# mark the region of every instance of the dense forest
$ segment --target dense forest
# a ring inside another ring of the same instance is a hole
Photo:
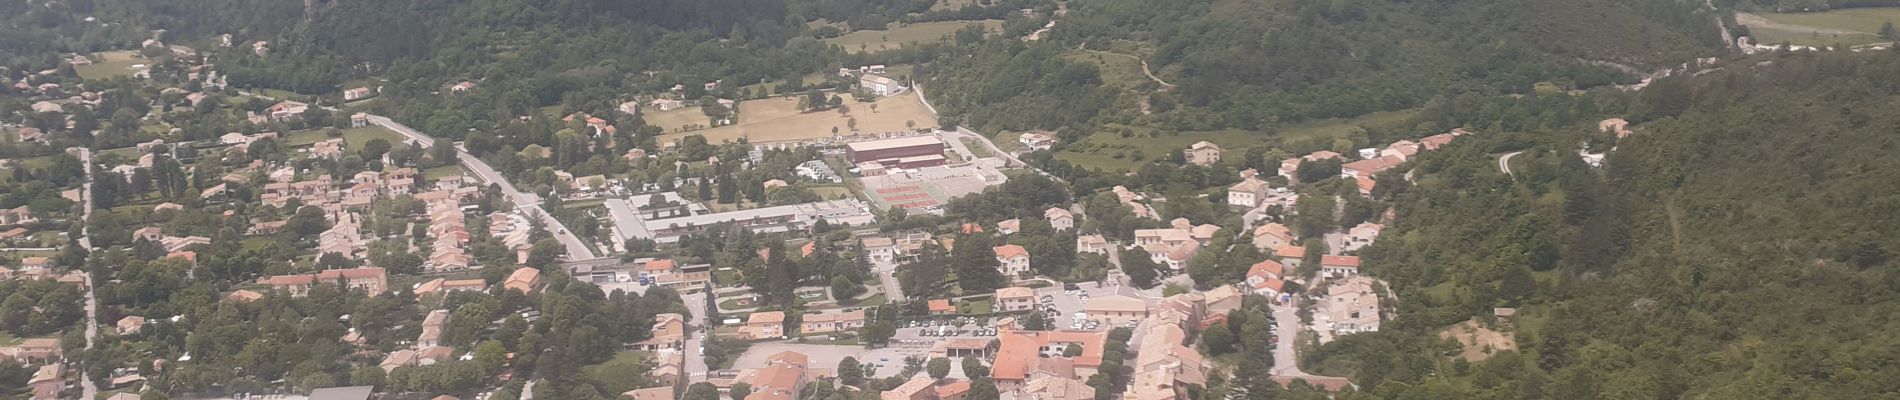
[[[1520,94],[1545,81],[1560,88],[1587,88],[1632,81],[1633,77],[1609,65],[1650,70],[1713,54],[1722,45],[1712,14],[1700,1],[1540,0],[1523,2],[1343,0],[1274,0],[1153,2],[1137,0],[1077,0],[1047,40],[1025,45],[988,47],[942,56],[935,81],[942,110],[981,130],[1052,129],[1085,121],[1139,123],[1184,130],[1269,128],[1279,123],[1318,118],[1357,116],[1371,112],[1416,107],[1434,96],[1467,92]],[[1134,99],[1120,99],[1067,55],[1077,48],[1134,53],[1176,88],[1131,94],[1148,97],[1152,113],[1135,113]]]
[[[1349,336],[1302,354],[1309,370],[1350,375],[1380,398],[1862,398],[1900,390],[1893,315],[1900,310],[1900,270],[1896,270],[1900,161],[1890,155],[1899,143],[1900,118],[1890,112],[1900,101],[1900,58],[1892,54],[1794,53],[1737,60],[1695,78],[1669,78],[1635,96],[1615,92],[1502,99],[1431,112],[1431,117],[1484,129],[1483,135],[1423,158],[1412,185],[1396,194],[1398,219],[1364,255],[1366,272],[1391,282],[1399,315],[1382,332]],[[1440,328],[1474,317],[1489,323],[1493,307],[1518,307],[1517,352],[1499,351],[1480,363],[1453,359],[1459,346],[1438,339]],[[1618,141],[1596,131],[1595,120],[1618,114],[1640,124],[1638,134]],[[1528,158],[1514,177],[1498,173],[1495,154],[1521,149]],[[1580,142],[1598,152],[1615,147],[1600,171],[1576,158]]]

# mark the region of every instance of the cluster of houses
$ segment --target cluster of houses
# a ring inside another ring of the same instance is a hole
[[[1181,271],[1199,250],[1203,246],[1207,245],[1221,229],[1217,226],[1209,224],[1194,225],[1184,217],[1171,220],[1169,228],[1153,229],[1138,229],[1134,231],[1135,241],[1133,245],[1149,255],[1150,259],[1159,265],[1165,265],[1174,271]]]
[[[402,349],[388,353],[378,365],[386,372],[405,366],[428,365],[449,361],[454,357],[454,349],[443,344],[443,336],[450,320],[451,313],[445,309],[437,309],[429,312],[422,323],[421,330],[412,348]],[[355,335],[354,340],[347,335],[345,341],[360,345],[362,340],[361,335]]]
[[[62,274],[55,271],[55,266],[52,259],[40,256],[24,257],[20,263],[20,267],[17,271],[0,265],[0,281],[5,281],[17,279],[30,280],[54,280],[61,283],[68,284],[83,288],[88,284],[87,276],[83,271],[73,270]]]
[[[873,65],[861,66],[855,69],[849,68],[840,68],[838,74],[840,78],[857,78],[861,91],[880,97],[886,97],[900,94],[909,89],[906,84],[887,75],[887,66],[881,65]]]

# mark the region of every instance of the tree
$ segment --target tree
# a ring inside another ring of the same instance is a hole
[[[837,372],[841,382],[845,385],[856,387],[863,385],[865,379],[864,368],[855,357],[848,356],[839,361],[837,368]]]
[[[895,327],[891,322],[880,320],[880,321],[869,323],[861,330],[862,339],[865,343],[875,345],[884,345],[895,333]]]
[[[1043,331],[1050,330],[1050,324],[1043,313],[1037,312],[1030,312],[1026,317],[1022,319],[1023,330],[1030,331]]]
[[[994,382],[989,377],[973,378],[969,393],[964,400],[995,400],[999,399],[1000,394]],[[1099,396],[1103,392],[1097,392]]]
[[[1897,34],[1894,25],[1892,21],[1885,21],[1881,26],[1878,31],[1879,36],[1885,39],[1893,40],[1900,38],[1900,34]]]
[[[966,378],[971,379],[990,376],[989,367],[984,365],[981,357],[964,357],[961,366]]]
[[[732,400],[744,400],[752,391],[752,389],[748,383],[744,382],[736,382],[728,389],[728,394]]]
[[[1207,329],[1202,332],[1202,341],[1209,355],[1214,356],[1230,353],[1234,351],[1234,347],[1236,343],[1236,339],[1231,331],[1228,327],[1226,321],[1221,321],[1213,324]]]
[[[720,400],[720,396],[717,387],[707,382],[698,382],[689,386],[685,394],[682,398],[684,400]]]
[[[1002,287],[1009,283],[998,268],[999,264],[995,257],[991,237],[984,233],[976,233],[959,239],[953,251],[951,262],[957,267],[958,286],[966,293],[986,293]]]
[[[830,280],[831,292],[834,298],[840,301],[853,298],[863,292],[861,285],[844,276],[835,276]]]
[[[937,357],[939,358],[933,358],[927,363],[926,368],[928,375],[934,379],[941,380],[947,377],[951,370],[951,364],[947,358]]]
[[[1154,287],[1158,281],[1160,267],[1142,249],[1134,249],[1122,250],[1120,257],[1122,263],[1121,267],[1123,271],[1130,279],[1132,284],[1139,288],[1146,289]]]
[[[377,138],[366,142],[364,146],[359,152],[364,160],[375,160],[380,159],[383,155],[391,150],[392,145],[387,139]]]

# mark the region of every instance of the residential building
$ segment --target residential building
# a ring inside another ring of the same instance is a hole
[[[1194,165],[1203,166],[1210,166],[1219,162],[1221,158],[1221,149],[1219,146],[1207,141],[1200,141],[1190,146],[1184,153],[1187,162]]]
[[[1069,210],[1058,207],[1051,207],[1045,211],[1045,218],[1052,227],[1058,231],[1067,231],[1074,228],[1074,219],[1073,215]]]
[[[860,244],[863,249],[870,258],[875,261],[889,262],[893,260],[897,248],[893,239],[887,237],[877,236],[868,236],[860,239]]]
[[[800,393],[807,380],[809,358],[801,353],[787,351],[769,356],[765,367],[741,372],[735,381],[748,383],[753,391],[742,400],[793,400]]]
[[[1285,265],[1275,261],[1267,260],[1253,265],[1247,273],[1245,282],[1254,292],[1271,298],[1283,293]]]
[[[649,351],[672,350],[682,350],[685,337],[685,320],[681,314],[672,313],[655,314],[655,322],[651,329],[651,335],[648,339],[626,345],[631,350]]]
[[[1354,227],[1347,232],[1345,243],[1341,251],[1354,251],[1371,244],[1375,240],[1384,227],[1380,224],[1365,222]]]
[[[1229,188],[1227,201],[1229,205],[1250,209],[1257,207],[1267,198],[1271,188],[1267,182],[1252,178],[1247,178]]]
[[[806,334],[855,331],[865,325],[865,312],[863,310],[844,312],[829,312],[807,313],[801,317],[800,333]]]
[[[1373,332],[1378,330],[1381,322],[1381,311],[1378,296],[1373,288],[1374,280],[1364,277],[1351,277],[1334,284],[1328,288],[1325,311],[1329,328],[1337,334],[1345,334],[1361,332]]]
[[[949,315],[958,313],[956,307],[952,304],[950,299],[932,299],[927,302],[929,315]]]
[[[1146,302],[1137,298],[1118,294],[1091,298],[1085,301],[1083,309],[1090,319],[1105,320],[1112,325],[1117,325],[1146,318],[1149,314],[1149,308]]]
[[[143,316],[127,316],[122,318],[115,323],[116,331],[119,335],[127,335],[134,334],[142,330],[147,321]]]
[[[1083,332],[1075,331],[1019,331],[1014,328],[1015,319],[1005,318],[997,322],[997,332],[998,349],[991,367],[991,378],[1000,393],[1007,393],[1027,389],[1030,382],[1039,379],[1055,377],[1085,381],[1096,373],[1102,362],[1102,355],[1107,338],[1106,331]],[[1073,357],[1062,356],[1071,347],[1080,347],[1081,355]]]
[[[1036,302],[1033,289],[1025,287],[1008,287],[995,290],[992,310],[999,312],[1030,310],[1035,308]]]
[[[745,325],[740,328],[740,336],[748,340],[759,340],[785,337],[783,326],[785,315],[782,311],[771,311],[769,312],[756,312],[749,315]]]
[[[1056,142],[1056,138],[1053,132],[1041,131],[1036,131],[1032,132],[1026,132],[1019,136],[1018,141],[1024,148],[1030,151],[1047,150],[1051,148]]]
[[[922,374],[917,374],[910,380],[895,388],[881,392],[879,400],[939,400],[934,389],[937,380]]]
[[[1110,249],[1106,240],[1102,235],[1096,234],[1078,236],[1077,240],[1076,249],[1078,253],[1086,253],[1107,254]]]
[[[255,283],[266,285],[276,290],[285,290],[293,296],[302,296],[318,283],[341,284],[353,291],[360,291],[372,295],[383,293],[387,290],[387,274],[383,268],[375,267],[357,267],[359,268],[326,270],[313,274],[307,274],[268,276],[260,278]]]
[[[1354,256],[1325,255],[1321,257],[1321,273],[1329,277],[1338,278],[1353,276],[1358,274],[1360,262],[1359,257]]]
[[[416,342],[416,347],[421,348],[433,347],[441,345],[442,336],[447,325],[450,315],[449,311],[445,309],[437,309],[429,312],[422,323],[421,330]]]
[[[992,248],[999,265],[999,269],[1005,276],[1014,277],[1029,274],[1031,270],[1029,253],[1025,248],[1019,245],[1010,244]]]
[[[1279,223],[1268,223],[1255,228],[1253,234],[1253,238],[1252,242],[1255,247],[1262,250],[1275,249],[1294,244],[1295,238],[1289,228]]]
[[[1353,178],[1362,177],[1371,178],[1380,172],[1394,167],[1404,162],[1404,160],[1397,157],[1388,156],[1384,156],[1345,163],[1341,167],[1341,176],[1347,178]]]
[[[1599,130],[1605,133],[1609,133],[1613,134],[1620,139],[1628,136],[1634,132],[1628,129],[1629,122],[1621,118],[1612,118],[1600,121],[1599,126]]]
[[[1304,246],[1289,246],[1278,247],[1274,249],[1274,256],[1283,264],[1288,268],[1295,269],[1300,268],[1306,253]]]
[[[1000,221],[996,224],[998,233],[1001,235],[1008,235],[1018,233],[1021,229],[1021,219],[1011,219]]]
[[[530,267],[522,267],[512,272],[501,284],[507,289],[519,291],[524,294],[532,293],[540,283],[540,271]]]
[[[908,88],[898,81],[889,77],[877,74],[867,73],[862,75],[859,79],[860,88],[865,92],[881,97],[887,97],[902,93]]]

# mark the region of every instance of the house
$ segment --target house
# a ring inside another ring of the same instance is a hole
[[[743,400],[793,400],[797,394],[802,392],[803,386],[807,380],[808,357],[800,353],[786,351],[767,357],[767,367],[742,371],[733,381],[750,382],[753,392],[745,396]]]
[[[880,400],[939,400],[934,389],[936,380],[923,374],[915,374],[912,379],[897,387],[880,393]]]
[[[1267,260],[1253,265],[1246,274],[1246,283],[1254,293],[1266,296],[1271,298],[1283,293],[1285,267],[1280,263],[1271,260]]]
[[[1134,231],[1135,237],[1135,245],[1160,244],[1170,248],[1186,243],[1197,243],[1189,229],[1175,228],[1167,228],[1165,229],[1138,229]]]
[[[15,130],[16,131],[18,142],[25,143],[30,142],[45,143],[47,138],[43,131],[37,128],[31,127],[22,127]]]
[[[1375,240],[1384,227],[1380,224],[1366,222],[1358,225],[1350,229],[1345,237],[1346,241],[1341,251],[1354,251],[1369,245]]]
[[[1101,366],[1107,335],[1104,331],[1085,332],[1075,331],[1018,331],[1014,328],[1015,320],[1011,318],[1004,318],[997,322],[997,349],[990,372],[999,392],[1007,393],[1023,389],[1032,381],[1049,377],[1059,377],[1084,381],[1095,374]],[[1081,348],[1081,354],[1073,357],[1063,356],[1069,348]]]
[[[33,400],[50,400],[57,399],[65,383],[63,374],[66,366],[59,364],[41,365],[27,381],[27,385],[31,390]]]
[[[1346,163],[1341,166],[1341,176],[1347,178],[1353,178],[1362,177],[1371,178],[1380,172],[1394,167],[1404,162],[1404,160],[1397,157],[1389,156],[1380,157],[1367,159]]]
[[[236,303],[250,303],[262,299],[264,295],[258,292],[249,290],[237,290],[225,296],[221,301]]]
[[[23,271],[32,270],[42,270],[49,269],[53,266],[50,258],[41,256],[34,256],[22,258],[20,266]]]
[[[888,262],[892,260],[896,252],[896,248],[894,240],[888,237],[876,236],[868,236],[860,239],[860,245],[865,253],[872,259],[878,261]]]
[[[1378,330],[1381,322],[1379,299],[1373,288],[1374,280],[1364,277],[1351,277],[1329,287],[1326,299],[1327,326],[1337,334],[1345,334],[1361,332],[1373,332]]]
[[[1383,157],[1395,157],[1402,161],[1409,160],[1417,155],[1421,149],[1421,145],[1417,142],[1409,140],[1400,140],[1389,145],[1378,154]]]
[[[344,101],[354,101],[368,98],[374,95],[375,93],[371,88],[365,87],[359,87],[346,90],[343,93],[343,97]]]
[[[1051,207],[1045,211],[1045,218],[1052,227],[1058,231],[1066,231],[1074,228],[1074,218],[1072,213],[1065,209],[1058,207]]]
[[[285,100],[271,106],[265,110],[271,121],[287,121],[295,119],[301,119],[303,115],[309,108],[308,104],[299,102]]]
[[[998,234],[1005,235],[1015,234],[1021,230],[1021,219],[1010,219],[1008,220],[999,221],[996,225]]]
[[[1107,254],[1110,249],[1106,240],[1102,235],[1096,234],[1091,235],[1086,235],[1078,236],[1077,240],[1076,249],[1078,253],[1086,253]]]
[[[1201,141],[1192,145],[1184,151],[1186,161],[1190,164],[1201,166],[1210,166],[1219,162],[1221,158],[1221,149],[1218,145],[1205,141]]]
[[[59,338],[33,338],[21,341],[19,345],[0,349],[0,355],[4,355],[8,358],[17,362],[23,363],[48,362],[62,357],[62,349]]]
[[[421,330],[416,342],[416,347],[423,348],[439,346],[450,315],[449,311],[445,309],[431,310],[426,316],[421,325]]]
[[[830,312],[808,313],[801,318],[800,332],[804,334],[839,332],[854,332],[865,325],[865,313],[862,309],[854,311],[844,312]]]
[[[452,93],[460,93],[472,90],[476,88],[477,84],[471,81],[462,81],[450,86],[449,89]]]
[[[633,400],[676,400],[675,389],[673,386],[661,386],[657,387],[637,389],[621,393],[621,397]]]
[[[1111,295],[1091,298],[1085,301],[1084,310],[1090,319],[1098,319],[1107,320],[1112,325],[1121,324],[1146,318],[1149,314],[1149,307],[1145,301],[1125,295]]]
[[[1352,276],[1358,274],[1360,262],[1359,257],[1353,256],[1326,255],[1321,257],[1321,273],[1329,277],[1340,278]]]
[[[957,311],[956,307],[952,305],[950,299],[933,299],[928,301],[928,311],[929,315],[946,315],[955,314]]]
[[[313,390],[308,397],[308,400],[368,400],[373,393],[374,386],[353,386],[351,387],[341,387],[321,388]]]
[[[1505,327],[1509,327],[1513,325],[1517,310],[1516,308],[1494,307],[1494,317],[1499,324]]]
[[[1611,118],[1599,121],[1599,129],[1601,132],[1614,134],[1618,139],[1626,137],[1633,133],[1628,127],[1629,123],[1627,120],[1620,118]]]
[[[873,73],[867,73],[860,77],[859,82],[861,90],[879,97],[886,97],[895,95],[903,92],[907,88],[896,80],[885,76]]]
[[[1263,250],[1272,249],[1276,249],[1294,244],[1295,238],[1289,228],[1279,223],[1268,223],[1255,228],[1253,235],[1253,245],[1257,248]]]
[[[651,334],[648,339],[626,345],[628,349],[644,351],[677,350],[683,347],[685,336],[685,320],[681,314],[673,313],[664,313],[655,315],[655,322],[651,329]]]
[[[1030,310],[1034,309],[1036,303],[1033,289],[1025,287],[1006,287],[995,290],[993,310],[1000,312]]]
[[[1251,209],[1257,207],[1266,199],[1271,188],[1267,182],[1252,178],[1247,178],[1229,188],[1227,201],[1228,205]]]
[[[314,143],[311,152],[311,156],[316,158],[335,159],[343,158],[345,142],[342,138],[332,138]]]
[[[740,336],[748,340],[758,340],[778,338],[785,336],[783,325],[785,314],[781,311],[771,311],[769,312],[757,312],[750,314],[744,326],[740,328]]]
[[[995,256],[999,263],[999,270],[1006,276],[1019,276],[1030,273],[1030,259],[1029,254],[1025,248],[1019,245],[1010,244],[992,248]]]
[[[649,107],[654,108],[661,112],[676,110],[684,107],[684,103],[678,100],[661,98],[652,100],[647,103]]]
[[[1023,133],[1018,139],[1020,144],[1029,151],[1048,150],[1057,142],[1053,132],[1041,131]]]
[[[9,225],[29,223],[38,221],[38,218],[34,216],[28,206],[23,205],[9,209],[0,209],[0,224]]]
[[[383,268],[375,267],[357,267],[359,268],[326,270],[313,274],[307,274],[268,276],[259,278],[256,283],[268,286],[273,289],[287,291],[293,296],[302,296],[318,283],[341,284],[353,291],[361,291],[373,295],[383,293],[387,288],[387,274]]]
[[[502,283],[505,288],[518,291],[524,294],[529,294],[537,287],[540,282],[540,271],[536,269],[528,267],[524,267],[514,270]]]

